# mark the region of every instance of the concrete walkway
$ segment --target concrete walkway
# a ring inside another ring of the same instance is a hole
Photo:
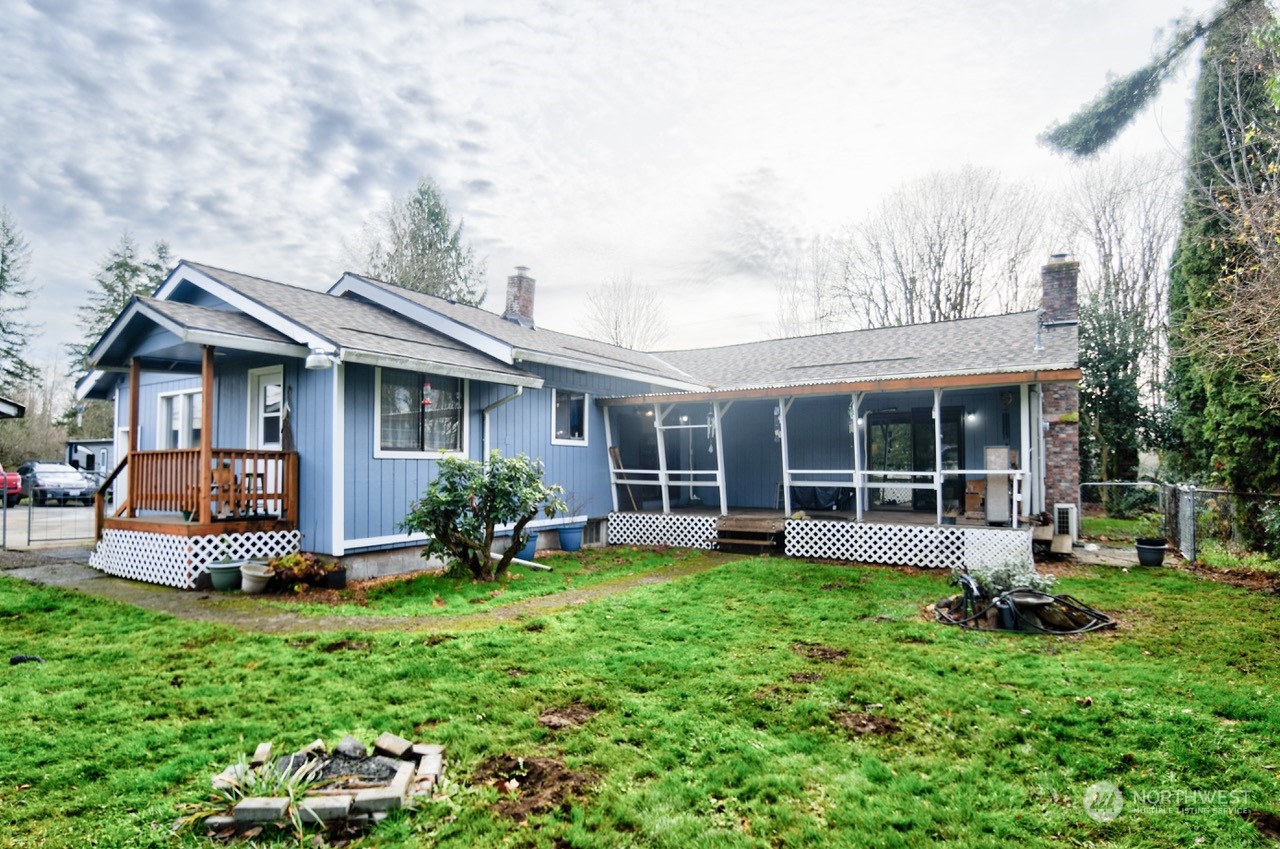
[[[0,551],[0,575],[88,594],[193,621],[222,623],[245,631],[269,633],[297,633],[398,630],[419,631],[451,631],[487,628],[494,624],[568,609],[598,598],[621,594],[640,586],[659,584],[706,571],[745,556],[709,551],[691,563],[657,573],[640,574],[548,596],[530,598],[470,614],[420,617],[309,615],[269,607],[259,598],[199,591],[187,591],[108,576],[87,566],[87,548]]]

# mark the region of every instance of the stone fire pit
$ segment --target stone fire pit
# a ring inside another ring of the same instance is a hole
[[[444,749],[443,745],[416,743],[385,732],[376,739],[372,754],[355,737],[345,737],[331,754],[321,739],[297,752],[275,758],[274,768],[281,777],[303,773],[315,782],[300,800],[281,796],[242,798],[228,814],[208,818],[206,822],[209,833],[221,836],[273,824],[288,827],[291,803],[303,824],[328,826],[343,824],[356,827],[373,825],[387,816],[388,812],[409,804],[414,798],[430,795],[444,774]],[[273,761],[272,743],[259,744],[249,762],[231,765],[211,779],[214,790],[225,790],[236,786],[250,769],[260,769]]]

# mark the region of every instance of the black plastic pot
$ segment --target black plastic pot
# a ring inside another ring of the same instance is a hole
[[[1139,538],[1135,541],[1139,561],[1139,565],[1149,567],[1161,566],[1167,549],[1167,541],[1162,538]]]

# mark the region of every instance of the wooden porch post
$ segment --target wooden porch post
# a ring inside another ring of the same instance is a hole
[[[784,514],[789,517],[792,513],[791,506],[789,454],[787,423],[787,414],[795,398],[786,399],[778,398],[776,410],[779,422],[781,453]]]
[[[722,408],[720,402],[716,400],[713,404],[713,410],[717,467],[717,481],[720,505],[720,512],[722,516],[728,516],[727,495],[727,488],[725,476],[725,462],[724,458],[725,452],[722,428],[722,417],[735,402],[730,401]]]
[[[202,381],[201,428],[197,501],[198,499],[198,521],[203,524],[212,522],[212,465],[214,348],[210,346],[203,346],[201,375]]]
[[[610,489],[613,511],[618,513],[619,509],[617,487],[617,476],[611,456],[612,444],[610,407],[607,405],[602,408],[603,415],[606,455],[609,469]]]
[[[138,450],[139,445],[140,391],[140,361],[133,357],[130,361],[129,392],[129,414],[128,447],[129,460]],[[127,508],[126,515],[131,518],[136,517],[136,510],[135,505],[137,501],[135,497],[137,476],[136,472],[136,464],[131,464],[131,470],[127,479]]]
[[[937,524],[941,525],[943,516],[943,481],[942,466],[943,454],[941,416],[941,406],[942,388],[934,388],[933,416],[935,443],[935,460],[934,483],[936,498],[936,516]]]
[[[862,429],[859,425],[862,392],[853,392],[851,402],[852,413],[851,422],[853,434],[855,499],[856,519],[859,523],[863,521],[863,471],[862,448]]]
[[[663,514],[670,514],[669,476],[665,448],[665,430],[663,423],[666,414],[659,403],[654,403],[654,424],[658,446],[659,472],[659,479],[663,509]]]

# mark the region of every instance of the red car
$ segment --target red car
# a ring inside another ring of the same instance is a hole
[[[14,472],[6,472],[0,465],[0,491],[5,499],[7,506],[12,507],[17,505],[23,496],[21,490],[21,479],[20,475]]]

